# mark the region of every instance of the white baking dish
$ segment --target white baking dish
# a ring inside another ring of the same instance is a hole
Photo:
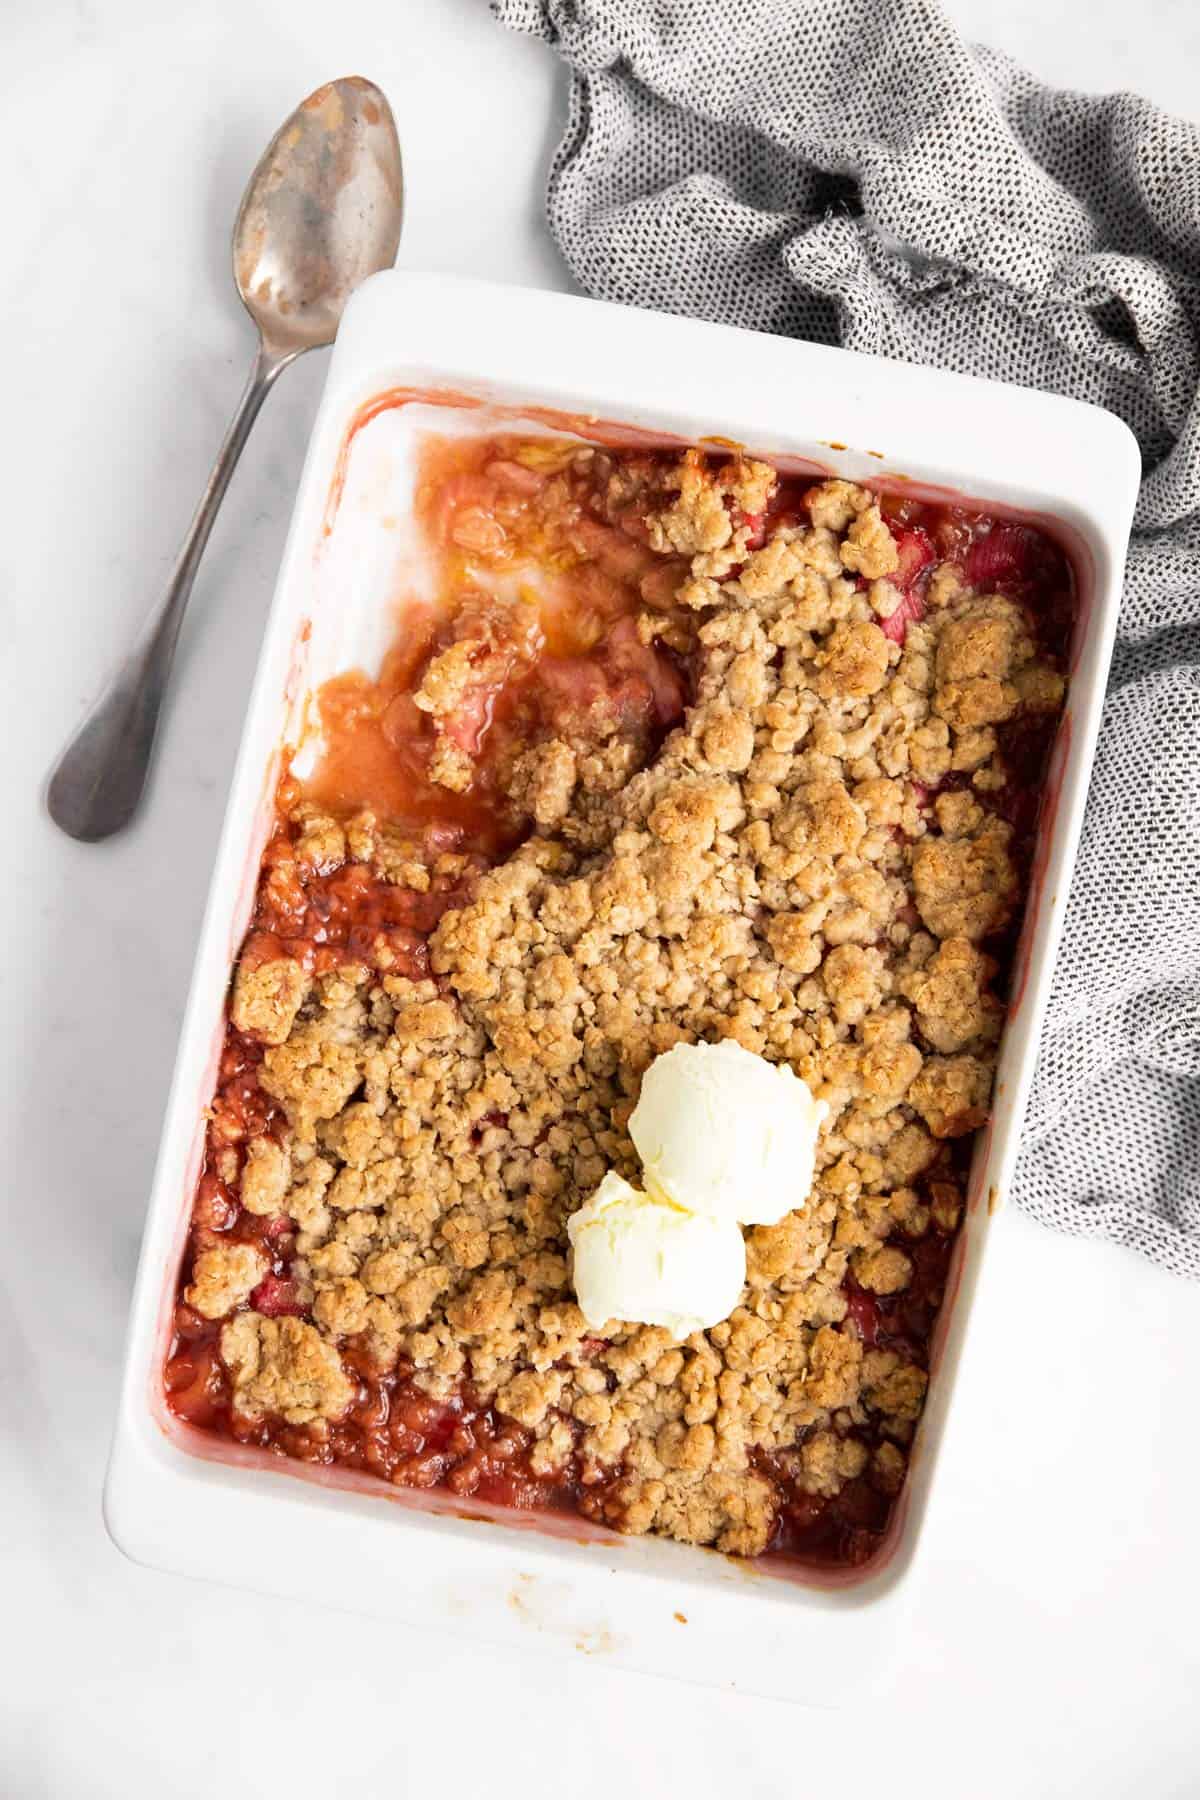
[[[1118,607],[1122,563],[1140,467],[1134,438],[1112,415],[1061,398],[772,337],[569,298],[430,276],[388,273],[368,282],[348,310],[331,365],[262,649],[197,956],[142,1249],[104,1511],[112,1537],[133,1558],[174,1571],[389,1614],[422,1627],[458,1627],[485,1638],[591,1652],[614,1663],[812,1703],[860,1686],[894,1634],[911,1587],[913,1559],[991,1218],[1010,1179],[1080,824]],[[935,1374],[888,1552],[866,1576],[823,1582],[772,1578],[759,1568],[665,1541],[597,1535],[585,1525],[496,1512],[443,1495],[414,1494],[238,1449],[189,1430],[166,1413],[159,1377],[221,1035],[227,980],[250,909],[282,743],[295,746],[311,723],[306,694],[333,672],[376,660],[390,633],[410,490],[410,448],[419,428],[486,430],[500,410],[546,428],[545,410],[631,426],[658,439],[722,434],[770,457],[792,457],[853,478],[911,481],[1052,519],[1077,561],[1083,600],[1066,718],[1055,753],[1038,866],[1000,1063],[994,1119],[977,1152],[957,1271],[935,1340]],[[395,387],[469,397],[476,405],[391,407],[348,436],[364,405]]]

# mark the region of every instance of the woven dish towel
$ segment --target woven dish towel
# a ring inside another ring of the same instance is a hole
[[[551,167],[547,208],[553,234],[580,285],[598,296],[1052,389],[1111,408],[1136,432],[1145,464],[1102,736],[1018,1172],[1017,1202],[1046,1225],[1131,1246],[1171,1270],[1200,1279],[1200,278],[1200,130],[1130,95],[1095,97],[1046,88],[1001,54],[966,46],[937,7],[918,0],[493,0],[500,21],[552,43],[572,69],[568,125]]]

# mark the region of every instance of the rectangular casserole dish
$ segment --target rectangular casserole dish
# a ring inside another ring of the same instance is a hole
[[[298,1596],[319,1592],[425,1628],[461,1627],[485,1639],[584,1649],[618,1664],[779,1697],[828,1702],[879,1664],[904,1613],[930,1483],[990,1223],[1011,1176],[1087,787],[1117,614],[1124,552],[1141,465],[1133,437],[1112,415],[1053,396],[782,339],[562,297],[433,276],[386,273],[367,283],[348,310],[329,371],[262,648],[199,946],[142,1248],[104,1513],[113,1538],[132,1558],[170,1570]],[[490,420],[624,441],[689,442],[719,433],[770,459],[839,476],[962,495],[995,511],[1037,515],[1071,551],[1081,592],[1067,709],[1056,741],[990,1123],[977,1143],[966,1216],[934,1342],[930,1393],[886,1552],[866,1570],[770,1578],[758,1567],[664,1540],[616,1538],[579,1521],[505,1512],[440,1492],[393,1491],[368,1478],[276,1460],[191,1430],[166,1410],[160,1375],[221,1036],[229,975],[249,915],[283,747],[296,751],[312,724],[308,694],[333,673],[377,664],[387,644],[416,435],[424,429],[486,431]],[[416,398],[374,414],[371,403],[400,388]],[[254,1546],[266,1531],[274,1548],[268,1569]]]

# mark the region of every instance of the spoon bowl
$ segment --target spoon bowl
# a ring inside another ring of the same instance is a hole
[[[213,522],[254,420],[278,373],[304,351],[332,343],[349,296],[366,277],[394,264],[403,219],[403,181],[399,142],[390,108],[379,87],[353,75],[326,84],[307,97],[275,134],[250,178],[233,233],[233,272],[239,295],[259,330],[259,343],[251,374],[170,577],[166,592],[142,629],[133,648],[61,756],[48,784],[47,805],[52,818],[69,836],[97,842],[123,828],[135,814],[143,792],[182,618]]]
[[[399,142],[387,99],[373,83],[354,75],[325,84],[306,99],[277,132],[261,158],[241,202],[233,234],[233,269],[238,291],[266,344],[284,352],[331,344],[349,296],[367,276],[394,263],[400,239],[403,210],[403,181]]]

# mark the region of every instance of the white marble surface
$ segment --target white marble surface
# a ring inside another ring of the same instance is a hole
[[[550,55],[493,27],[481,0],[47,0],[0,9],[5,158],[3,533],[0,537],[0,643],[5,665],[3,1190],[0,1595],[0,1793],[12,1800],[457,1792],[658,1795],[665,1756],[673,1785],[700,1794],[835,1790],[841,1796],[1194,1796],[1200,1793],[1196,1381],[1200,1368],[1200,1294],[1111,1249],[1058,1240],[1011,1214],[1000,1228],[933,1513],[920,1603],[893,1691],[868,1717],[846,1718],[643,1681],[583,1660],[504,1659],[449,1637],[426,1643],[387,1625],[182,1582],[126,1564],[105,1540],[98,1505],[131,1276],[180,1009],[251,670],[322,368],[316,357],[287,374],[256,429],[198,581],[150,801],[136,829],[109,847],[81,848],[56,835],[40,809],[44,771],[165,571],[239,388],[251,341],[228,282],[226,236],[244,176],[275,122],[319,79],[361,68],[390,92],[403,132],[411,198],[403,261],[519,282],[567,285],[538,219],[542,177],[562,107],[562,82]],[[1061,83],[1136,87],[1178,110],[1196,109],[1200,38],[1194,0],[953,1],[956,19]]]

